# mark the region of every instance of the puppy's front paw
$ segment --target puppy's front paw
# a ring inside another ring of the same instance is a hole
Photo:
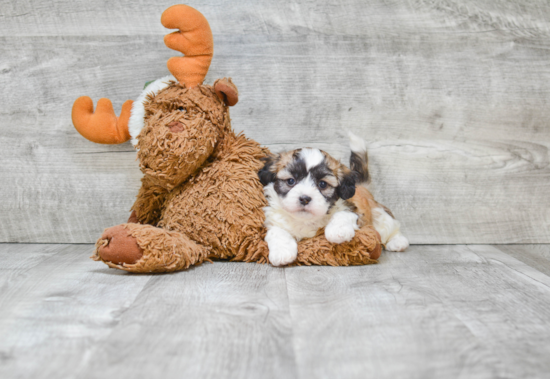
[[[265,239],[268,244],[269,252],[269,261],[274,266],[281,266],[289,264],[296,260],[298,248],[296,240],[286,231],[278,228],[273,228],[268,231]]]
[[[295,261],[297,256],[297,243],[293,240],[287,241],[279,241],[280,243],[269,244],[269,259],[270,263],[274,266],[283,266],[291,263]]]
[[[409,242],[407,238],[403,235],[400,232],[393,237],[389,240],[385,246],[387,251],[401,252],[405,251],[408,247],[409,246]]]
[[[346,242],[351,241],[355,235],[355,230],[354,225],[347,223],[329,223],[325,229],[325,236],[328,241],[332,243],[339,244]]]

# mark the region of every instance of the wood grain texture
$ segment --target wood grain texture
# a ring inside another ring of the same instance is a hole
[[[379,265],[367,267],[341,268],[293,268],[286,271],[293,322],[294,344],[300,377],[329,378],[363,378],[367,377],[388,378],[434,378],[543,377],[549,370],[548,354],[550,277],[490,246],[414,246],[407,254],[384,254]]]
[[[123,314],[131,305],[145,284],[150,280],[149,276],[127,276],[114,270],[109,271],[97,266],[88,258],[92,250],[92,245],[0,245],[1,273],[0,280],[1,293],[0,300],[0,374],[1,378],[31,378],[72,377],[90,357],[95,343],[107,337],[119,323]]]
[[[121,371],[133,377],[150,377],[161,371],[163,378],[297,378],[292,341],[292,330],[284,272],[267,265],[232,263],[203,264],[182,274],[156,276],[140,294],[117,328],[95,350],[93,361],[79,372],[79,376],[94,378],[117,377]]]
[[[515,0],[413,0],[406,2],[395,0],[372,0],[365,2],[354,0],[325,0],[321,2],[312,0],[273,1],[265,0],[235,2],[230,0],[210,1],[190,0],[185,3],[200,10],[208,19],[215,34],[308,34],[312,33],[361,35],[375,32],[392,33],[399,31],[417,32],[419,28],[448,27],[469,31],[501,30],[527,36],[549,34],[550,5],[544,0],[519,1]],[[143,0],[123,0],[107,5],[99,1],[93,2],[81,0],[69,1],[56,0],[48,3],[29,0],[17,1],[1,0],[0,5],[0,16],[4,20],[0,26],[0,35],[15,35],[19,36],[40,35],[56,36],[63,35],[139,35],[164,34],[166,30],[159,23],[160,13],[175,2],[168,0],[150,2]]]
[[[413,246],[408,253],[384,253],[378,265],[358,267],[307,267],[277,268],[267,265],[221,262],[205,264],[183,272],[161,275],[134,275],[110,269],[87,258],[93,245],[0,244],[0,378],[90,378],[151,377],[174,378],[403,378],[544,378],[549,371],[550,305],[550,276],[537,268],[549,264],[549,245],[515,245],[514,256],[504,252],[502,246],[477,245],[439,246]]]
[[[550,243],[550,174],[548,150],[550,146],[550,45],[548,38],[550,7],[547,2],[419,0],[411,1],[300,1],[286,2],[191,2],[209,18],[215,34],[215,55],[206,83],[225,76],[232,76],[242,97],[232,112],[233,127],[276,151],[304,146],[319,147],[340,158],[347,158],[346,128],[368,140],[374,192],[378,199],[394,211],[412,243]],[[3,179],[0,184],[0,242],[93,242],[104,228],[125,221],[139,185],[140,175],[131,145],[97,146],[81,138],[71,125],[70,112],[73,100],[82,95],[111,98],[117,111],[125,100],[137,98],[145,82],[167,74],[165,62],[173,53],[162,44],[163,29],[158,20],[167,3],[121,2],[110,5],[83,1],[46,3],[28,2],[0,2],[0,139]]]
[[[538,244],[534,245],[497,245],[498,249],[526,264],[549,276],[550,276],[550,245],[544,244]]]
[[[0,281],[0,378],[50,378],[54,377],[109,378],[124,376],[141,377],[157,377],[160,372],[163,378],[296,378],[296,371],[292,347],[290,318],[284,271],[267,265],[232,263],[208,264],[173,275],[131,275],[99,265],[87,258],[93,249],[92,245],[0,245],[1,270]]]

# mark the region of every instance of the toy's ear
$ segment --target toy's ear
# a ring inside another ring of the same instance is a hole
[[[231,106],[237,104],[238,100],[238,90],[234,83],[232,82],[231,78],[224,78],[216,80],[213,87],[217,95],[226,105]]]
[[[350,199],[355,195],[356,175],[354,172],[347,170],[339,178],[339,185],[337,189],[338,196],[344,200]]]
[[[274,169],[275,168],[274,164],[278,161],[279,157],[278,155],[272,155],[262,159],[265,163],[263,168],[258,172],[259,179],[263,186],[265,186],[276,181],[276,173]]]

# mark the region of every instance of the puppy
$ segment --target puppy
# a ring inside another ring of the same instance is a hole
[[[263,209],[266,217],[265,225],[268,230],[265,239],[268,245],[270,263],[275,266],[287,265],[293,262],[297,255],[297,241],[315,236],[319,229],[324,228],[325,236],[329,242],[339,244],[351,240],[355,234],[355,230],[364,225],[373,225],[380,235],[386,249],[392,251],[404,251],[409,245],[407,238],[400,233],[400,225],[388,209],[376,202],[366,187],[369,181],[368,164],[368,157],[364,141],[350,133],[350,169],[322,150],[310,148],[299,149],[278,154],[266,158],[264,167],[258,172],[269,205]]]

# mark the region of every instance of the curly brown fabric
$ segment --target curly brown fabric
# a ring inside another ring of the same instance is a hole
[[[145,126],[140,134],[137,146],[141,169],[144,174],[142,185],[132,209],[135,213],[131,223],[121,225],[133,239],[143,254],[138,259],[116,255],[118,262],[109,261],[102,252],[106,243],[104,238],[98,241],[92,259],[103,261],[110,267],[133,272],[165,272],[185,269],[206,260],[219,259],[264,263],[268,263],[268,248],[264,240],[265,232],[263,207],[267,205],[257,173],[263,165],[261,159],[269,154],[268,150],[241,134],[237,135],[232,131],[226,95],[217,95],[213,86],[199,85],[191,89],[174,82],[154,96],[150,97],[145,105]],[[379,235],[369,224],[359,229],[352,241],[337,245],[327,242],[322,230],[314,237],[300,242],[296,265],[358,265],[376,263],[381,248]],[[118,246],[112,238],[109,243]],[[235,86],[234,97],[238,94]]]
[[[335,244],[328,242],[324,235],[324,231],[320,230],[314,238],[303,240],[298,244],[298,253],[296,265],[322,265],[341,266],[364,265],[373,263],[377,263],[377,260],[381,253],[380,237],[372,226],[363,226],[361,229],[357,230],[355,236],[351,241],[340,244]]]

